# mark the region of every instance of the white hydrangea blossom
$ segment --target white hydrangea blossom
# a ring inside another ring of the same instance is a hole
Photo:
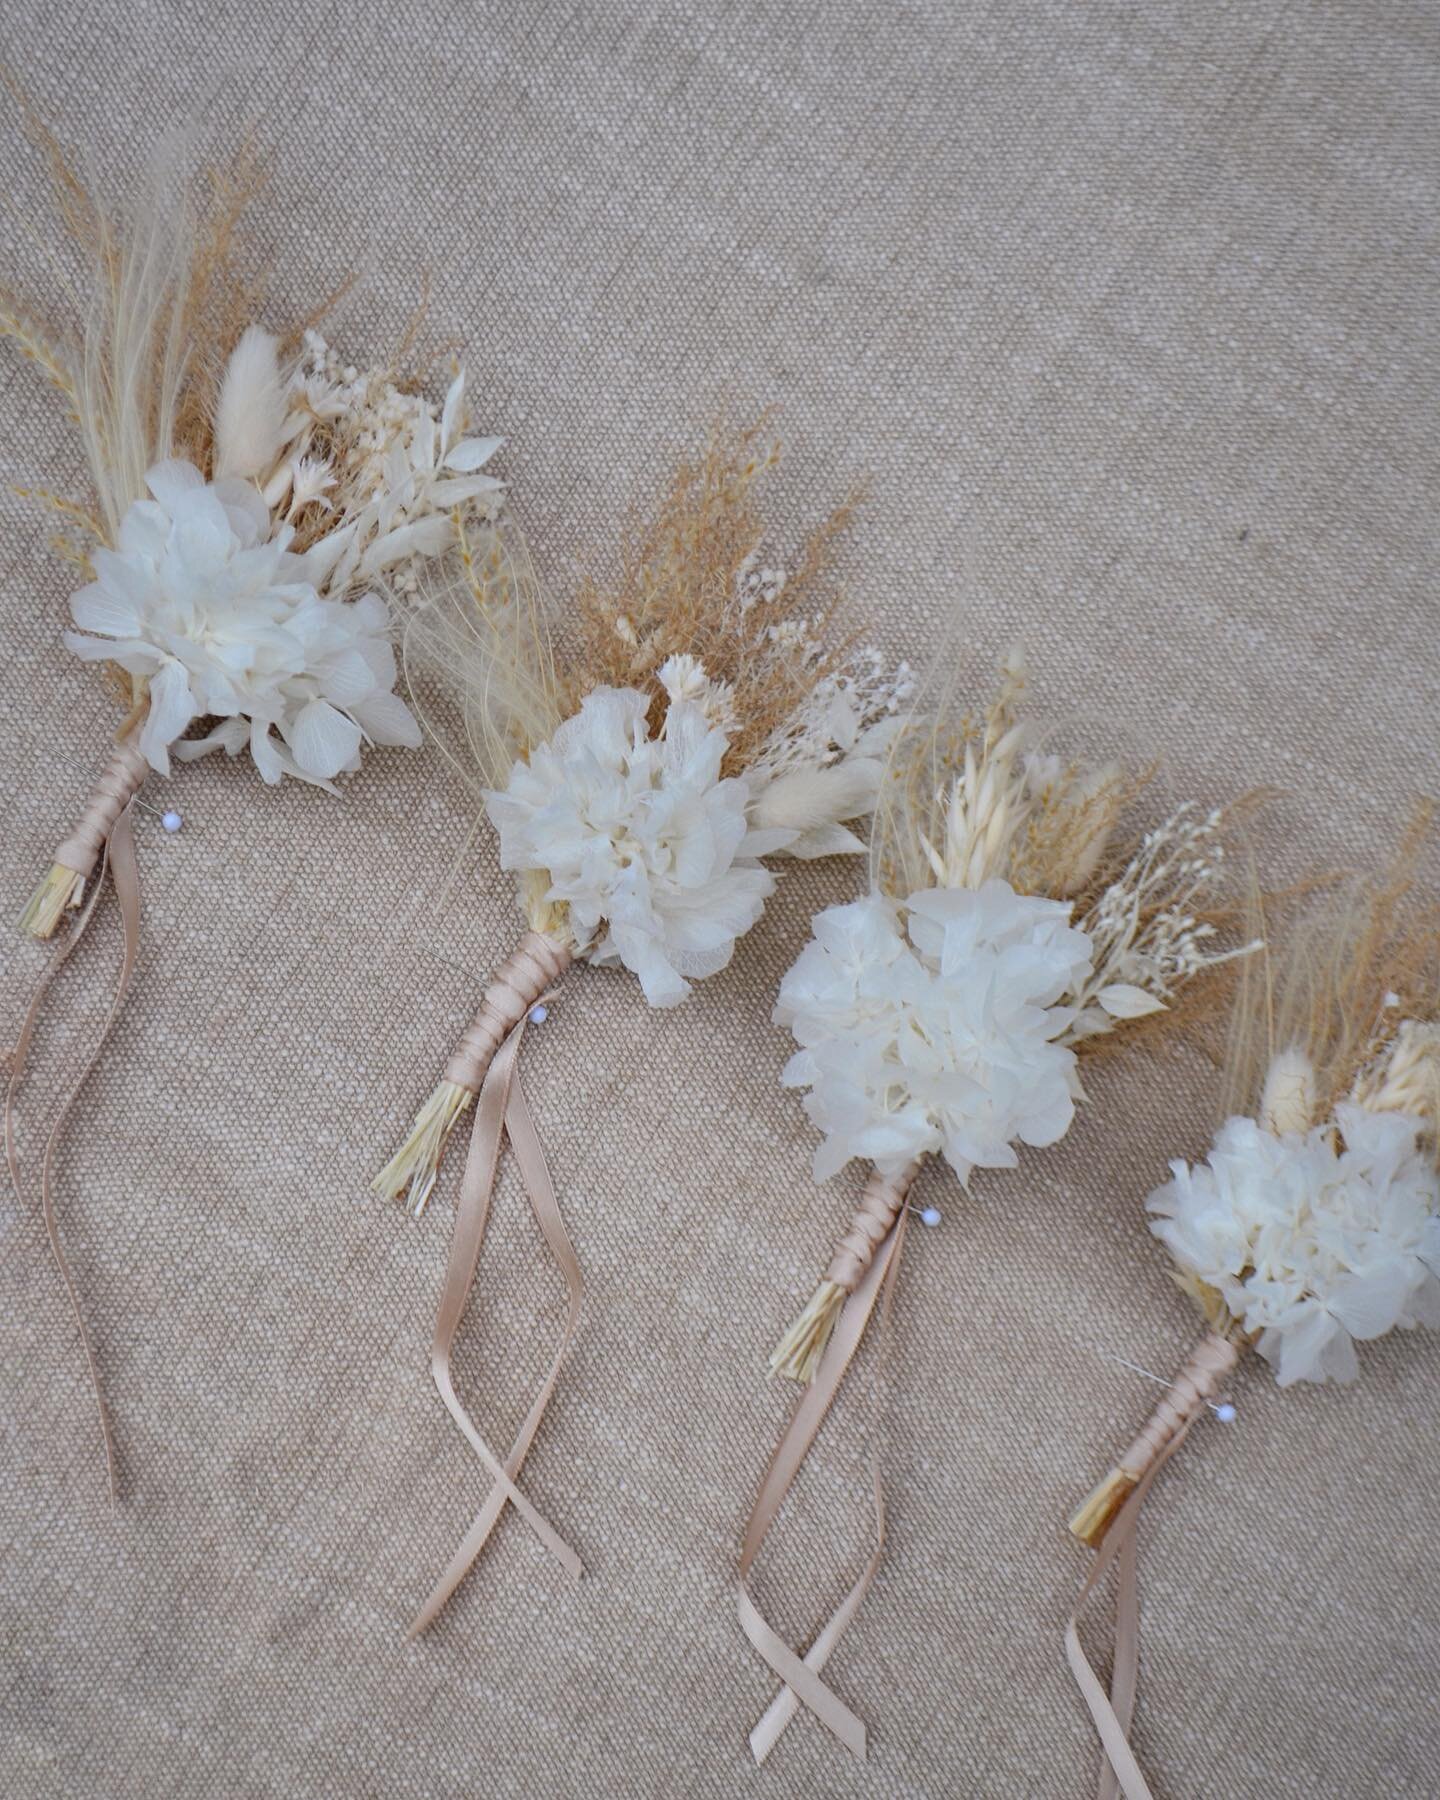
[[[94,552],[95,581],[72,597],[71,612],[78,631],[65,634],[67,647],[86,660],[112,662],[148,682],[149,705],[138,743],[151,767],[168,774],[170,748],[186,760],[221,746],[233,755],[248,746],[262,778],[273,783],[287,773],[325,786],[336,773],[358,767],[362,742],[419,746],[419,726],[393,690],[396,673],[385,605],[372,595],[350,603],[320,599],[319,591],[341,546],[327,538],[302,556],[290,551],[294,531],[283,523],[272,532],[271,514],[252,483],[228,478],[209,485],[189,462],[156,464],[146,475],[151,498],[133,502],[123,517],[114,549]],[[205,739],[176,744],[193,720],[218,717],[222,724]]]
[[[1057,1041],[1073,1018],[1073,1010],[1057,1003],[1086,977],[1093,952],[1087,935],[1071,925],[1069,904],[1019,895],[1003,880],[992,878],[976,889],[933,889],[914,894],[902,904],[878,894],[818,914],[809,943],[782,983],[774,1019],[792,1030],[801,1047],[784,1070],[785,1085],[806,1088],[805,1111],[825,1135],[815,1157],[815,1178],[825,1180],[853,1156],[894,1174],[925,1153],[941,1151],[964,1182],[975,1167],[1015,1167],[1015,1142],[1045,1146],[1065,1135],[1078,1093],[1074,1053]]]
[[[550,900],[564,902],[578,950],[595,962],[621,962],[639,976],[647,1000],[656,1007],[677,1004],[689,991],[689,981],[726,967],[737,939],[757,921],[775,882],[756,860],[767,844],[747,826],[748,789],[744,780],[720,777],[727,738],[691,699],[672,699],[658,737],[648,732],[648,698],[633,689],[599,688],[585,697],[579,712],[511,771],[506,789],[485,794],[487,810],[500,835],[502,868],[546,873]]]
[[[1341,1103],[1333,1122],[1277,1137],[1250,1118],[1232,1117],[1222,1126],[1204,1164],[1171,1163],[1172,1179],[1149,1198],[1153,1232],[1164,1242],[1182,1270],[1211,1286],[1246,1332],[1260,1332],[1257,1349],[1272,1365],[1282,1387],[1298,1381],[1353,1380],[1358,1371],[1354,1342],[1378,1337],[1396,1327],[1440,1324],[1440,1176],[1418,1146],[1419,1128],[1414,1118]]]

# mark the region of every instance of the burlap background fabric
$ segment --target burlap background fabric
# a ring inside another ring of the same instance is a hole
[[[804,1717],[761,1773],[745,1745],[771,1684],[736,1628],[731,1587],[739,1526],[793,1396],[763,1379],[764,1355],[818,1272],[860,1177],[811,1185],[811,1132],[775,1079],[788,1048],[768,1009],[813,910],[854,891],[853,867],[795,870],[731,967],[676,1012],[648,1015],[631,978],[581,972],[527,1050],[530,1089],[590,1283],[581,1343],[526,1472],[530,1493],[588,1563],[573,1591],[512,1514],[440,1627],[414,1647],[398,1635],[485,1489],[425,1370],[454,1177],[418,1228],[366,1196],[366,1180],[427,1088],[517,919],[485,833],[462,855],[468,803],[436,757],[377,755],[337,802],[215,758],[163,788],[187,815],[180,837],[140,823],[148,944],[135,996],[59,1164],[62,1216],[120,1442],[123,1506],[109,1518],[84,1368],[33,1204],[4,1203],[0,1784],[11,1795],[1069,1795],[1089,1790],[1097,1750],[1061,1657],[1061,1625],[1084,1564],[1062,1521],[1151,1403],[1153,1389],[1102,1354],[1170,1368],[1195,1331],[1139,1212],[1167,1157],[1207,1143],[1216,1083],[1200,1059],[1107,1065],[1067,1143],[963,1194],[935,1171],[921,1190],[947,1217],[910,1242],[895,1322],[885,1449],[892,1523],[885,1567],[831,1674],[874,1734],[863,1771]],[[270,311],[282,321],[358,269],[334,334],[361,360],[393,344],[429,270],[433,338],[461,342],[539,561],[560,592],[720,397],[781,402],[790,457],[774,488],[781,539],[863,470],[874,495],[847,569],[887,651],[920,658],[950,617],[974,682],[1022,634],[1046,700],[1164,748],[1173,790],[1225,797],[1258,780],[1285,788],[1266,847],[1274,871],[1378,859],[1416,787],[1436,789],[1437,18],[1425,5],[665,4],[75,6],[32,0],[11,15],[10,56],[38,103],[118,182],[153,133],[198,103],[221,145],[256,124],[276,164],[255,228],[278,265]],[[1440,1766],[1436,1344],[1401,1335],[1368,1352],[1359,1389],[1279,1392],[1261,1367],[1242,1374],[1235,1426],[1206,1425],[1162,1481],[1143,1532],[1146,1631],[1139,1750],[1161,1796],[1430,1795]],[[90,674],[59,647],[67,583],[34,504],[3,494],[5,918],[13,917],[84,791],[114,718]],[[798,1642],[838,1598],[865,1545],[867,1387],[859,1381],[788,1512],[756,1591]],[[508,1441],[559,1327],[560,1288],[507,1178],[462,1364],[492,1442]],[[62,984],[23,1107],[26,1165],[118,954],[108,914]],[[1,373],[3,478],[73,488],[80,465],[50,394],[10,356]],[[13,121],[0,138],[8,277],[43,298],[42,187]],[[13,1021],[46,953],[8,939],[5,1014]]]

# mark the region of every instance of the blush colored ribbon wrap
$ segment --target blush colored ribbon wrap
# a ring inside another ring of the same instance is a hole
[[[33,1039],[52,982],[85,935],[104,889],[107,870],[114,885],[123,933],[122,959],[110,1007],[80,1072],[64,1096],[41,1155],[40,1208],[53,1259],[62,1279],[80,1339],[99,1422],[111,1505],[117,1497],[114,1443],[96,1362],[75,1282],[59,1234],[53,1185],[54,1162],[69,1117],[123,1008],[138,960],[141,920],[141,896],[134,844],[131,803],[148,767],[130,739],[117,746],[88,800],[79,823],[55,853],[54,861],[84,879],[100,864],[100,875],[73,927],[51,959],[27,1009],[12,1056],[5,1103],[4,1128],[7,1166],[18,1204],[25,1205],[15,1132],[16,1100]]]
[[[483,1549],[507,1503],[512,1505],[573,1580],[581,1575],[581,1561],[515,1484],[543,1417],[578,1326],[583,1294],[580,1266],[562,1219],[543,1151],[524,1095],[517,1064],[531,1005],[545,996],[534,993],[490,1058],[479,1092],[431,1350],[431,1372],[443,1403],[493,1483],[491,1491],[407,1632],[407,1639],[419,1636],[434,1621]],[[567,1285],[567,1311],[563,1333],[548,1374],[502,1464],[488,1447],[455,1391],[451,1365],[453,1345],[468,1303],[486,1229],[502,1143],[507,1134],[535,1218]]]
[[[846,1288],[848,1295],[821,1361],[773,1457],[744,1531],[738,1569],[737,1606],[740,1624],[752,1646],[784,1684],[750,1734],[750,1747],[757,1763],[764,1762],[802,1704],[856,1757],[865,1759],[868,1735],[863,1721],[823,1682],[820,1674],[858,1610],[878,1568],[883,1553],[885,1514],[878,1452],[872,1461],[875,1543],[863,1569],[801,1658],[760,1614],[748,1587],[750,1573],[777,1515],[810,1450],[879,1302],[883,1324],[891,1307],[905,1233],[905,1197],[920,1168],[916,1162],[893,1178],[872,1170],[861,1204],[826,1276]]]
[[[1209,1330],[1189,1357],[1168,1394],[1116,1467],[1137,1484],[1107,1529],[1066,1625],[1065,1642],[1068,1663],[1100,1736],[1105,1759],[1098,1782],[1097,1800],[1153,1800],[1129,1740],[1138,1690],[1140,1626],[1136,1537],[1139,1513],[1160,1470],[1180,1446],[1237,1360],[1242,1346],[1234,1340]],[[1111,1683],[1108,1695],[1080,1645],[1078,1625],[1090,1599],[1112,1566],[1117,1566],[1115,1634]]]

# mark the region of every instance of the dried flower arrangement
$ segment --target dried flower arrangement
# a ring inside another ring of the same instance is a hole
[[[874,1561],[803,1660],[777,1638],[751,1601],[746,1579],[785,1492],[799,1470],[881,1292],[895,1281],[909,1194],[926,1156],[941,1154],[967,1189],[974,1169],[1016,1167],[1016,1145],[1049,1146],[1065,1135],[1081,1097],[1078,1060],[1151,1024],[1173,1024],[1198,977],[1253,950],[1226,934],[1224,830],[1232,814],[1185,805],[1133,842],[1123,841],[1123,822],[1145,780],[1111,764],[1094,768],[1048,753],[1023,709],[1024,667],[1017,656],[1005,663],[997,696],[979,717],[943,704],[898,734],[874,819],[869,893],[816,916],[812,939],[783,981],[775,1014],[801,1046],[782,1074],[786,1085],[806,1090],[804,1108],[822,1134],[814,1174],[824,1182],[854,1157],[871,1165],[862,1201],[810,1301],[774,1350],[770,1370],[812,1385],[779,1448],[744,1536],[739,1589],[740,1618],[755,1647],[786,1684],[750,1738],[757,1760],[764,1760],[802,1700],[857,1754],[864,1754],[865,1726],[821,1683],[818,1673],[868,1585]]]
[[[420,728],[397,692],[389,610],[373,584],[414,587],[416,565],[451,548],[467,521],[490,520],[501,502],[500,482],[482,471],[501,440],[468,435],[464,377],[457,372],[439,406],[388,370],[360,371],[343,363],[311,326],[277,337],[256,322],[257,284],[248,278],[241,220],[260,178],[251,158],[191,180],[173,145],[153,157],[140,201],[123,216],[107,211],[23,95],[17,95],[27,132],[47,163],[58,219],[83,276],[74,320],[52,325],[0,288],[0,330],[61,397],[84,455],[93,496],[83,501],[32,488],[59,523],[54,548],[85,580],[71,598],[67,649],[101,668],[123,714],[104,771],[22,916],[27,932],[48,939],[81,899],[97,867],[101,875],[51,966],[47,982],[90,920],[110,869],[125,928],[126,952],[112,1023],[135,965],[140,913],[131,806],[145,778],[217,749],[248,752],[265,783],[291,776],[333,792],[332,778],[359,766],[363,745],[419,747]],[[6,1126],[11,1177],[20,1187],[10,1116],[44,983],[12,1063]],[[72,1297],[49,1193],[52,1138],[42,1166],[42,1206],[52,1247]],[[113,1494],[112,1448],[103,1405],[99,1407]],[[205,736],[184,735],[200,720],[211,722]],[[166,810],[166,830],[180,829],[180,814]]]
[[[1151,1228],[1174,1260],[1173,1276],[1204,1318],[1204,1333],[1137,1439],[1070,1519],[1071,1533],[1098,1552],[1065,1636],[1069,1662],[1098,1728],[1108,1761],[1101,1788],[1137,1800],[1150,1794],[1129,1743],[1138,1674],[1136,1531],[1139,1510],[1156,1475],[1207,1409],[1229,1421],[1235,1408],[1217,1393],[1251,1348],[1270,1364],[1281,1388],[1302,1382],[1353,1381],[1360,1371],[1355,1344],[1419,1325],[1440,1326],[1440,912],[1417,899],[1410,876],[1429,814],[1411,831],[1393,876],[1382,883],[1355,883],[1301,920],[1285,959],[1256,958],[1241,977],[1226,1060],[1225,1117],[1203,1162],[1172,1161],[1171,1179],[1148,1198]],[[1108,1697],[1080,1647],[1076,1620],[1086,1601],[1117,1558],[1120,1576],[1114,1672]]]
[[[651,1006],[669,1007],[686,998],[692,981],[723,969],[775,886],[762,858],[863,852],[848,824],[872,810],[888,736],[910,685],[905,668],[887,678],[879,657],[846,638],[831,573],[832,552],[854,514],[848,500],[809,538],[789,570],[763,564],[757,484],[779,455],[755,427],[713,433],[698,457],[681,465],[655,518],[630,529],[615,583],[583,585],[566,625],[572,655],[559,659],[528,557],[513,530],[466,540],[454,565],[439,572],[407,633],[407,654],[458,691],[468,730],[463,759],[501,841],[501,866],[516,873],[527,934],[506,963],[445,1075],[374,1186],[419,1216],[429,1199],[449,1133],[474,1100],[494,1046],[574,959],[631,968]]]
[[[762,858],[864,852],[849,824],[872,810],[887,745],[910,687],[904,667],[892,675],[848,634],[831,564],[854,507],[845,501],[811,535],[787,568],[764,560],[759,484],[778,456],[763,423],[743,429],[716,427],[698,454],[681,463],[656,514],[627,531],[615,582],[586,581],[569,610],[551,619],[514,526],[464,537],[458,556],[431,575],[405,640],[418,706],[426,710],[425,669],[442,678],[466,725],[455,759],[469,774],[500,841],[500,866],[515,873],[526,932],[496,974],[436,1089],[374,1187],[423,1213],[450,1133],[472,1104],[476,1112],[431,1365],[447,1407],[492,1472],[500,1463],[486,1452],[449,1386],[449,1346],[476,1262],[505,1121],[517,1151],[532,1134],[514,1066],[520,1031],[572,963],[622,964],[635,974],[651,1006],[675,1006],[698,979],[724,968],[775,886]],[[418,1631],[438,1613],[485,1539],[473,1531],[415,1623]],[[512,1478],[525,1451],[519,1444],[506,1465]],[[542,1158],[531,1160],[548,1193]]]

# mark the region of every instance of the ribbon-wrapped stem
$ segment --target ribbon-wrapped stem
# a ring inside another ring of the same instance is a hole
[[[878,1249],[890,1235],[921,1165],[916,1161],[895,1175],[884,1175],[877,1167],[871,1170],[860,1203],[834,1253],[827,1272],[808,1303],[772,1353],[769,1371],[808,1384],[813,1381],[847,1298],[856,1291]]]
[[[1237,1327],[1223,1332],[1209,1328],[1183,1366],[1170,1390],[1125,1454],[1070,1521],[1070,1531],[1097,1551],[1064,1633],[1067,1659],[1100,1738],[1105,1758],[1097,1791],[1098,1800],[1153,1800],[1129,1740],[1138,1691],[1140,1623],[1136,1534],[1140,1509],[1160,1470],[1181,1445],[1250,1341]],[[1108,1694],[1081,1647],[1078,1625],[1088,1603],[1112,1566],[1117,1568],[1114,1651]]]
[[[867,1563],[802,1657],[779,1636],[760,1613],[749,1591],[748,1578],[783,1502],[804,1463],[878,1303],[884,1317],[892,1303],[905,1233],[905,1198],[920,1168],[917,1161],[892,1177],[872,1169],[860,1203],[830,1265],[825,1282],[771,1363],[789,1373],[805,1367],[806,1391],[774,1455],[744,1532],[739,1566],[737,1600],[740,1623],[753,1647],[783,1684],[752,1731],[749,1743],[757,1763],[765,1761],[802,1704],[857,1758],[866,1756],[867,1735],[864,1723],[821,1679],[821,1672],[857,1612],[880,1563],[884,1539],[884,1506],[878,1454],[872,1471],[876,1537]]]
[[[443,1078],[419,1112],[404,1143],[371,1184],[375,1192],[397,1200],[404,1198],[408,1213],[419,1218],[430,1197],[451,1132],[480,1091],[493,1058],[506,1037],[570,966],[573,952],[567,944],[542,932],[527,931],[514,951],[496,969],[475,1016],[447,1062]]]
[[[493,1483],[490,1493],[407,1632],[409,1639],[419,1635],[433,1623],[484,1547],[507,1504],[512,1505],[572,1580],[581,1577],[581,1560],[515,1484],[556,1386],[561,1368],[578,1327],[583,1289],[578,1260],[565,1228],[536,1129],[525,1099],[517,1066],[528,1013],[523,1011],[490,1061],[479,1096],[431,1349],[431,1373],[443,1402]],[[536,1221],[563,1274],[568,1297],[565,1327],[547,1377],[503,1463],[486,1444],[455,1390],[451,1363],[453,1348],[467,1305],[483,1243],[503,1140],[508,1136]]]
[[[1136,1490],[1169,1444],[1187,1430],[1202,1409],[1211,1403],[1220,1385],[1235,1366],[1245,1341],[1233,1334],[1225,1335],[1210,1329],[1200,1340],[1136,1439],[1069,1520],[1069,1530],[1085,1544],[1097,1549],[1132,1493]]]
[[[134,737],[127,737],[116,745],[86,802],[76,826],[56,850],[51,869],[32,896],[21,917],[21,928],[38,939],[52,937],[66,911],[80,905],[85,883],[101,859],[118,819],[140,788],[149,770]]]

